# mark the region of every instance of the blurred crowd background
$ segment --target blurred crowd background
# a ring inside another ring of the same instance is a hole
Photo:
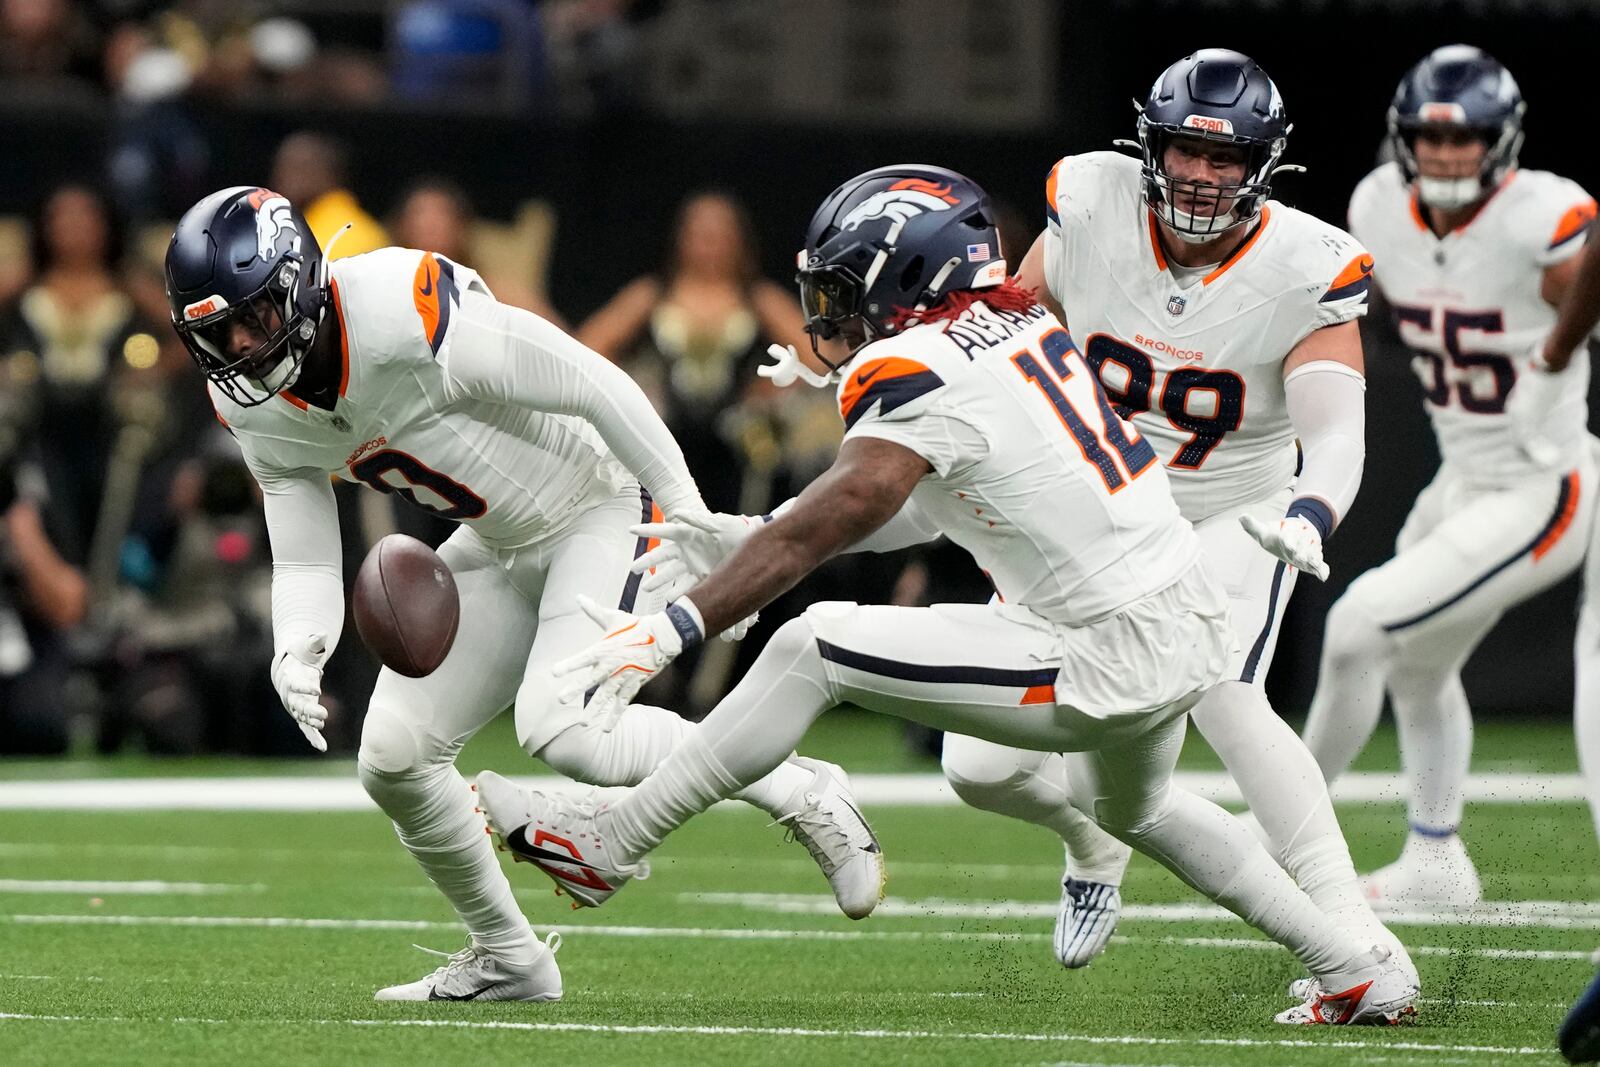
[[[1133,108],[1159,70],[1195,47],[1221,45],[1252,53],[1280,83],[1295,128],[1286,157],[1311,169],[1279,183],[1278,197],[1335,222],[1379,145],[1388,97],[1403,70],[1432,47],[1457,39],[1488,48],[1514,71],[1530,104],[1525,162],[1598,186],[1578,104],[1600,17],[1585,0],[1366,0],[1352,7],[1313,0],[364,0],[0,0],[0,599],[0,755],[96,751],[305,753],[268,683],[270,566],[257,494],[168,320],[159,267],[173,220],[196,198],[224,184],[266,184],[293,200],[322,241],[351,221],[336,256],[396,243],[440,252],[480,269],[498,296],[556,321],[638,379],[675,433],[713,508],[765,512],[827,468],[842,432],[830,392],[773,389],[753,373],[770,342],[804,345],[791,261],[812,207],[838,181],[870,166],[913,159],[962,169],[1000,199],[1004,248],[1015,262],[1043,225],[1042,178],[1054,159],[1132,135]],[[1325,608],[1349,580],[1387,556],[1406,509],[1437,463],[1413,376],[1388,324],[1376,315],[1368,325],[1370,458],[1360,502],[1331,548],[1332,582],[1300,583],[1270,684],[1279,707],[1296,714],[1310,697]],[[909,603],[987,598],[988,586],[963,552],[941,543],[888,557],[843,557],[764,614],[762,627],[739,647],[710,643],[656,698],[693,716],[709,708],[776,625],[816,598]],[[1572,584],[1521,608],[1475,658],[1467,688],[1481,713],[1567,714]],[[437,545],[450,527],[392,497],[338,485],[349,577],[375,538],[398,529]],[[349,626],[327,674],[335,746],[353,749],[375,666]]]

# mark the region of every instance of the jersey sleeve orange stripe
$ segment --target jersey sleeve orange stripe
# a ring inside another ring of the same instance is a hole
[[[1585,202],[1572,207],[1564,213],[1555,230],[1546,250],[1553,250],[1571,240],[1587,229],[1596,217],[1597,207],[1595,200],[1591,199]]]
[[[1059,186],[1059,176],[1064,160],[1057,162],[1051,169],[1047,178],[1045,189],[1046,211],[1048,218],[1059,225],[1059,215],[1057,206]]]
[[[942,385],[944,381],[920,362],[902,357],[886,357],[869,361],[851,372],[840,398],[840,409],[847,426],[852,426],[871,404],[874,399],[884,399],[887,411]]]
[[[1362,252],[1349,261],[1331,283],[1320,300],[1326,302],[1350,298],[1367,292],[1370,287],[1370,276],[1375,262],[1369,254]]]
[[[424,334],[431,342],[438,332],[441,314],[438,279],[440,270],[437,259],[431,252],[425,252],[421,258],[414,277],[413,296],[416,309],[422,321]]]

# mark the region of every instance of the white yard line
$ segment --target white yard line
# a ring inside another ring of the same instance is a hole
[[[1600,930],[1600,902],[1530,901],[1493,901],[1471,906],[1392,907],[1379,910],[1390,924],[1402,926],[1432,926]],[[981,901],[941,898],[908,899],[891,897],[881,902],[873,913],[880,918],[920,918],[1054,919],[1058,910],[1058,901]],[[780,893],[706,892],[677,894],[678,900],[687,904],[742,908],[774,914],[836,915],[838,906],[831,895]],[[1121,920],[1172,923],[1203,921],[1233,922],[1236,917],[1218,905],[1196,902],[1122,905]]]
[[[204,895],[243,892],[264,892],[267,887],[262,884],[226,884],[148,880],[121,881],[77,880],[42,880],[0,879],[0,893],[27,894],[153,895]]]
[[[146,778],[0,781],[0,809],[70,811],[170,810],[251,811],[377,811],[356,779],[303,776],[257,776],[216,778]],[[1473,774],[1466,783],[1466,798],[1471,801],[1527,804],[1562,803],[1587,800],[1582,781],[1577,774],[1536,775],[1507,773]],[[952,806],[961,803],[940,774],[854,774],[850,777],[857,800],[864,805],[899,806]],[[1338,802],[1402,801],[1406,784],[1400,774],[1370,772],[1342,775],[1332,792]],[[1179,785],[1220,803],[1239,803],[1241,796],[1229,777],[1221,772],[1182,772],[1174,777]],[[547,787],[560,787],[567,779],[548,776],[520,779]]]
[[[553,924],[539,927],[568,936],[755,941],[909,942],[926,941],[974,942],[1045,942],[1052,935],[1040,932],[944,930],[940,931],[818,930]],[[51,914],[0,914],[0,924],[47,926],[70,925],[300,929],[355,931],[445,931],[459,933],[463,928],[456,922],[424,920],[324,918],[253,916],[170,916]],[[1462,955],[1493,959],[1545,961],[1589,960],[1590,950],[1553,950],[1477,947],[1464,949],[1445,946],[1413,945],[1408,948],[1415,955]],[[1194,947],[1231,950],[1283,951],[1276,943],[1260,938],[1179,937],[1149,937],[1118,935],[1112,939],[1120,943]]]
[[[913,1040],[1082,1044],[1090,1046],[1260,1048],[1320,1050],[1347,1049],[1365,1053],[1404,1051],[1450,1055],[1525,1056],[1550,1057],[1551,1050],[1543,1047],[1440,1044],[1431,1042],[1384,1042],[1380,1044],[1343,1040],[1165,1037],[1149,1035],[1085,1035],[1019,1032],[801,1028],[795,1027],[638,1025],[431,1019],[220,1019],[189,1017],[133,1017],[0,1013],[0,1021],[180,1025],[279,1025],[301,1027],[309,1024],[368,1027],[404,1027],[556,1033],[584,1033],[634,1035],[739,1036],[802,1038]]]

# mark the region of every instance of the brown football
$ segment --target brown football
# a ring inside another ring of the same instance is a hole
[[[422,542],[400,533],[383,537],[368,553],[355,580],[352,606],[357,629],[364,644],[389,668],[408,677],[424,677],[436,669],[449,653],[457,632],[460,609],[458,593],[453,577],[439,556]]]

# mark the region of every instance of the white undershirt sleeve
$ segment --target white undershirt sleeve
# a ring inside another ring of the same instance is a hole
[[[621,369],[538,316],[471,290],[462,293],[459,310],[448,344],[440,356],[449,393],[578,417],[592,424],[612,453],[649,491],[668,518],[690,511],[705,511],[704,503],[676,442],[638,385]]]
[[[1318,360],[1296,367],[1284,380],[1288,413],[1303,450],[1302,468],[1289,514],[1303,516],[1317,526],[1324,540],[1345,516],[1359,489],[1364,463],[1364,403],[1365,379],[1361,373],[1348,365],[1330,360]]]
[[[275,651],[282,653],[292,641],[317,633],[327,634],[330,654],[339,639],[345,615],[341,563],[342,557],[337,509],[329,476],[324,472],[310,469],[270,475],[253,469],[264,495],[264,509],[273,558],[272,609]]]

